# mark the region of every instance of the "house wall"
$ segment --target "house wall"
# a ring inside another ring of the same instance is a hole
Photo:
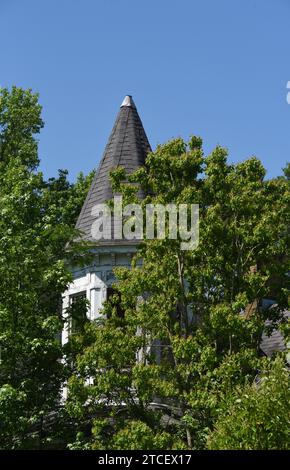
[[[94,260],[91,265],[84,268],[77,268],[72,271],[74,279],[62,296],[62,309],[64,318],[67,317],[66,311],[70,304],[70,297],[85,291],[87,300],[91,303],[87,315],[90,320],[95,320],[99,315],[107,295],[107,287],[111,286],[115,279],[113,269],[119,266],[130,267],[133,254],[136,252],[136,247],[132,245],[130,246],[113,246],[108,248],[104,247],[95,251]],[[62,345],[68,341],[69,325],[67,321],[62,332]]]

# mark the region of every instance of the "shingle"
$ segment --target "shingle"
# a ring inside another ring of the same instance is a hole
[[[93,205],[104,203],[113,197],[109,179],[109,174],[112,169],[118,167],[123,167],[128,175],[145,163],[145,159],[151,148],[133,100],[131,96],[126,96],[121,106],[103,155],[78,219],[76,226],[83,233],[82,238],[86,240],[92,240],[91,233],[91,229],[94,219],[91,214]]]
[[[278,352],[284,351],[286,347],[285,340],[282,334],[279,330],[274,330],[270,336],[268,336],[264,333],[263,332],[262,339],[260,346],[261,349],[265,355],[270,357],[273,353]],[[285,320],[290,318],[290,312],[285,310],[284,315]],[[268,326],[272,323],[270,321],[266,321],[266,325]]]

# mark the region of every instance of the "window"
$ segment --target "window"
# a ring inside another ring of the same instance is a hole
[[[84,291],[71,295],[69,299],[69,333],[74,334],[78,332],[87,320],[87,303],[86,292]]]

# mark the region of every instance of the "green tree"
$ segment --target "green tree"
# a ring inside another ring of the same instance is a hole
[[[1,285],[0,300],[0,397],[1,403],[0,448],[34,447],[43,445],[49,436],[45,435],[44,428],[59,409],[61,388],[64,377],[64,367],[61,361],[62,353],[59,337],[63,324],[61,313],[61,295],[71,278],[67,265],[65,247],[67,242],[74,237],[75,209],[72,205],[72,198],[78,193],[80,205],[86,193],[79,194],[86,186],[86,179],[81,176],[75,186],[67,182],[65,172],[61,172],[58,179],[46,181],[38,170],[38,142],[36,137],[43,125],[38,97],[29,90],[13,87],[11,91],[2,88],[0,95],[0,281]]]
[[[288,180],[290,180],[290,164],[289,161],[284,169],[283,167],[283,171],[284,175],[287,179]]]
[[[265,320],[271,319],[268,333],[284,323],[283,312],[289,300],[289,203],[289,185],[285,179],[265,181],[265,171],[260,161],[254,158],[235,165],[228,163],[226,150],[218,146],[207,158],[203,155],[201,139],[194,137],[187,143],[179,138],[161,146],[147,157],[146,165],[125,181],[124,171],[119,168],[112,174],[113,190],[123,193],[124,203],[137,201],[137,190],[140,185],[146,195],[141,204],[200,204],[200,240],[196,249],[185,251],[181,249],[182,239],[146,240],[141,244],[130,269],[122,268],[115,269],[118,280],[115,287],[119,293],[105,306],[103,313],[108,319],[88,324],[78,340],[78,352],[75,362],[76,369],[69,381],[69,396],[66,409],[81,423],[91,423],[92,432],[78,435],[75,444],[78,448],[117,448],[121,441],[124,449],[136,448],[136,440],[130,438],[128,430],[133,428],[144,434],[139,446],[164,433],[174,437],[170,440],[163,440],[163,448],[205,449],[208,435],[223,410],[224,397],[232,395],[237,387],[252,382],[261,366],[260,342]],[[274,297],[277,303],[271,310],[263,308],[262,299]],[[120,301],[124,315],[120,315]]]
[[[234,395],[227,398],[224,407],[224,411],[215,423],[215,427],[208,440],[208,449],[261,450],[279,449],[289,450],[290,446],[290,379],[289,370],[284,366],[284,361],[279,358],[272,362],[264,363],[264,369],[257,383],[240,388],[236,390]]]
[[[55,223],[65,225],[71,228],[74,228],[93,177],[95,173],[94,169],[88,176],[84,176],[82,172],[78,175],[75,184],[68,181],[68,170],[59,170],[58,178],[49,178],[47,182],[44,182],[43,201],[44,210],[54,211]]]

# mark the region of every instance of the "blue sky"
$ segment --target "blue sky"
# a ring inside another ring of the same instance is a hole
[[[68,168],[72,181],[79,171],[87,172],[96,166],[102,154],[120,104],[125,94],[132,94],[152,146],[176,136],[187,138],[192,134],[201,135],[207,153],[218,143],[228,148],[230,161],[241,161],[254,154],[260,158],[271,176],[281,174],[281,169],[290,158],[290,106],[286,100],[286,85],[290,77],[290,0],[35,0],[0,0],[0,39],[1,45],[0,84],[5,87],[13,84],[39,92],[46,126],[40,136],[41,168],[47,177],[56,175],[58,168]]]

